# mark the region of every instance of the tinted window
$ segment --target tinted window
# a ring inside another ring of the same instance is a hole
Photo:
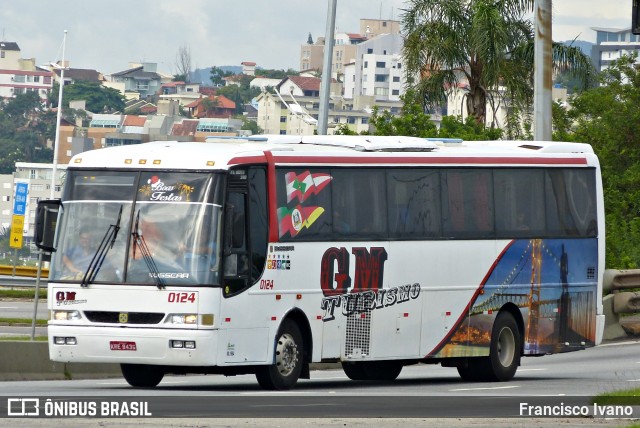
[[[437,237],[441,236],[441,229],[440,176],[438,170],[420,169],[422,170],[389,170],[387,177],[389,202],[388,207],[388,214],[390,235],[399,238],[414,238]]]
[[[492,171],[484,169],[445,169],[441,171],[443,219],[443,231],[445,237],[478,238],[493,236],[493,212]]]

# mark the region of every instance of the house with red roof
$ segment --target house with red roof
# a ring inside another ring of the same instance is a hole
[[[207,97],[202,97],[185,106],[193,118],[230,118],[235,114],[236,108],[236,103],[222,95],[212,95]]]

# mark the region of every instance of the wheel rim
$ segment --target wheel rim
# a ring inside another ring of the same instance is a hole
[[[511,329],[504,327],[500,332],[497,345],[498,345],[497,353],[499,361],[503,367],[508,367],[512,364],[515,354],[515,338],[513,333]]]
[[[298,355],[298,348],[296,343],[291,334],[283,334],[278,341],[276,349],[276,366],[279,372],[283,376],[288,376],[293,372],[297,365],[299,356]]]

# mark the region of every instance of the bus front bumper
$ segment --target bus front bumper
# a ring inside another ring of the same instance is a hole
[[[48,325],[49,345],[49,356],[52,361],[61,362],[111,363],[147,364],[181,366],[217,366],[218,330],[141,329],[137,328],[115,328],[109,327],[88,329],[83,327]]]

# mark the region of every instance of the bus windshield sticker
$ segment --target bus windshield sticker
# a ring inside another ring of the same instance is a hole
[[[308,170],[299,175],[292,172],[285,173],[286,190],[287,196],[287,203],[290,202],[297,197],[300,202],[304,202],[311,194],[317,195],[321,190],[329,184],[332,179],[331,175],[323,173],[312,174]]]
[[[154,175],[147,180],[147,184],[143,185],[139,190],[139,192],[148,197],[150,201],[184,202],[190,202],[190,194],[194,191],[194,187],[184,183],[166,184],[162,180],[158,175]]]
[[[281,237],[290,232],[290,237],[294,237],[304,228],[308,228],[326,211],[321,207],[303,207],[299,205],[290,210],[285,207],[280,207],[277,212],[279,221],[279,236]]]

